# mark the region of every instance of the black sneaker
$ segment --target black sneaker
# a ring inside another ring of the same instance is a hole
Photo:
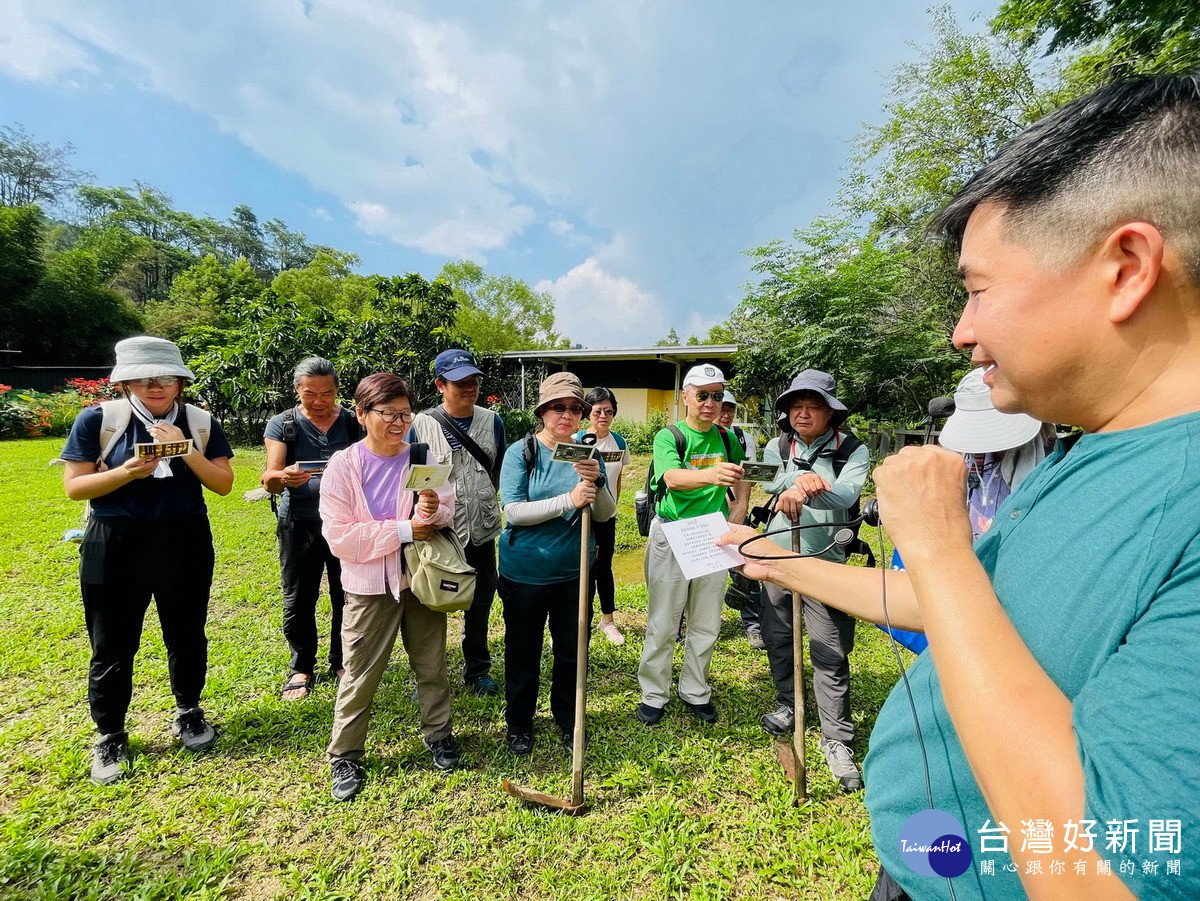
[[[640,703],[635,713],[637,720],[645,725],[654,725],[660,722],[663,718],[665,714],[665,707],[657,707],[644,703]]]
[[[499,694],[500,690],[499,682],[487,675],[483,675],[466,681],[467,687],[476,694],[482,696],[493,696]]]
[[[784,735],[793,731],[795,724],[795,713],[794,706],[781,704],[773,711],[760,717],[760,723],[763,729],[769,734],[776,736]]]
[[[357,761],[341,758],[331,762],[331,794],[334,799],[342,802],[352,800],[362,789],[366,780],[365,773]]]
[[[717,723],[718,718],[717,712],[712,702],[707,702],[700,704],[694,704],[683,700],[684,705],[693,716],[702,723],[709,724]]]
[[[426,740],[426,745],[431,752],[435,768],[444,771],[455,769],[460,762],[460,751],[451,735],[432,742]]]
[[[129,776],[130,758],[127,733],[122,732],[103,735],[93,748],[93,759],[90,775],[91,780],[98,785],[108,785]]]
[[[212,726],[206,722],[203,710],[197,706],[178,712],[171,726],[171,732],[187,750],[195,752],[201,752],[209,750],[215,742],[216,734]]]
[[[506,745],[509,751],[516,755],[527,755],[531,753],[533,742],[533,737],[531,733],[527,732],[518,732],[510,731],[506,734],[505,741]]]

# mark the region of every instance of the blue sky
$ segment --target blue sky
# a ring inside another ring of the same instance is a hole
[[[76,145],[73,163],[106,187],[145,181],[170,196],[178,208],[224,220],[238,203],[248,203],[262,220],[277,217],[315,241],[360,255],[362,272],[436,274],[447,259],[467,257],[555,294],[560,331],[588,348],[651,344],[673,327],[681,335],[704,332],[735,308],[751,275],[745,250],[791,234],[827,211],[861,122],[879,121],[891,69],[930,39],[925,4],[910,0],[719,2],[715,0],[403,2],[392,0],[214,0],[200,4],[150,0],[0,0],[0,125],[22,124],[37,140]],[[965,28],[981,30],[995,4],[963,0],[952,5]]]

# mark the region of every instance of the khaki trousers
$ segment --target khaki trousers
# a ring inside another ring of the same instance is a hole
[[[344,673],[339,685],[335,707],[332,736],[328,751],[329,759],[360,759],[363,755],[372,704],[399,632],[416,680],[422,732],[427,743],[451,736],[450,694],[446,662],[447,619],[445,614],[432,611],[424,605],[406,588],[398,600],[387,594],[363,596],[347,592],[343,613],[342,638]]]
[[[648,594],[646,633],[638,673],[643,703],[660,708],[668,704],[674,652],[681,617],[686,610],[686,630],[683,662],[678,685],[678,696],[692,705],[710,702],[711,688],[708,682],[709,667],[719,632],[727,572],[721,571],[690,580],[684,577],[662,530],[661,521],[656,518],[651,528],[644,556],[644,569]]]

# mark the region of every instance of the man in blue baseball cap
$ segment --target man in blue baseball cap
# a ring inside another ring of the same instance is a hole
[[[454,529],[463,543],[467,562],[477,570],[475,596],[470,608],[464,614],[462,647],[465,685],[479,695],[497,695],[500,686],[490,674],[491,658],[488,643],[488,626],[497,577],[496,560],[496,538],[502,526],[496,490],[503,453],[507,443],[504,425],[497,413],[476,405],[483,375],[472,352],[452,348],[439,354],[434,361],[435,386],[444,399],[442,404],[416,415],[407,441],[429,444],[431,458],[442,464],[451,463],[456,499]]]

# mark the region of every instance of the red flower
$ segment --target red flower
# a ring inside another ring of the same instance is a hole
[[[492,405],[497,403],[500,401],[500,397],[497,395],[489,395],[487,398],[488,405]]]

